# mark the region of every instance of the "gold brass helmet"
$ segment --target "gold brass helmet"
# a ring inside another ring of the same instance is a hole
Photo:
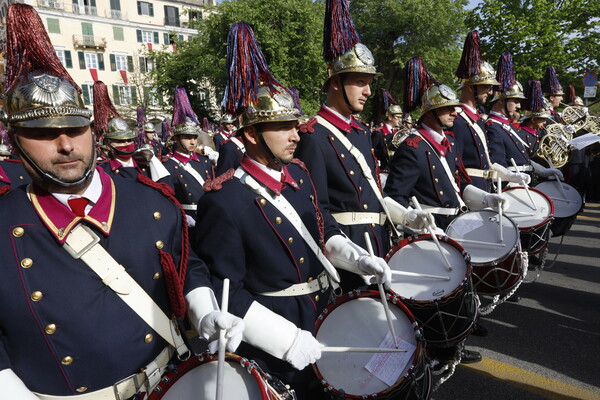
[[[91,111],[86,108],[82,99],[76,88],[66,79],[62,79],[55,76],[37,72],[30,72],[25,80],[21,81],[12,91],[6,94],[5,106],[7,113],[6,120],[14,127],[37,128],[55,128],[78,127],[90,125]]]
[[[186,116],[185,123],[176,125],[172,125],[172,132],[173,136],[178,135],[198,135],[200,132],[200,128],[197,123],[192,120],[191,118]]]
[[[344,73],[349,73],[353,72],[370,74],[375,76],[375,77],[384,75],[377,72],[374,63],[374,58],[370,50],[363,44],[359,42],[354,47],[335,59],[328,65],[328,77],[323,86],[323,91],[327,91],[329,81],[333,76]]]
[[[389,106],[386,112],[386,116],[390,116],[398,114],[402,114],[403,112],[400,106],[395,104]]]
[[[143,129],[145,133],[155,133],[155,129],[154,124],[150,123],[152,122],[148,122],[144,124],[143,125]]]
[[[460,102],[455,93],[451,88],[443,84],[431,86],[423,95],[421,108],[422,114],[424,114],[435,109],[450,106],[459,106]]]
[[[0,156],[2,156],[6,157],[11,156],[11,151],[9,146],[3,143],[1,143],[0,146]]]
[[[221,116],[220,123],[225,124],[231,124],[235,123],[236,118],[233,115],[226,113]]]
[[[545,119],[551,118],[551,114],[548,108],[547,109],[546,107],[541,109],[532,111],[533,110],[525,110],[524,113],[524,119],[533,118],[547,118]]]
[[[523,86],[516,80],[515,83],[509,90],[504,92],[496,91],[494,93],[494,97],[491,101],[493,102],[504,99],[526,99],[523,90]]]
[[[137,136],[136,132],[128,126],[127,122],[121,118],[115,117],[108,121],[107,128],[103,135],[104,139],[108,140],[117,139],[135,139]]]
[[[474,74],[469,77],[465,79],[461,79],[461,82],[457,90],[460,90],[464,87],[468,85],[500,85],[496,78],[496,72],[492,66],[487,61],[482,61],[480,64],[480,74]]]
[[[257,101],[246,108],[240,116],[240,128],[242,128],[259,123],[281,121],[296,121],[303,117],[301,110],[296,107],[292,96],[288,91],[281,87],[275,86],[279,92],[272,95],[267,86],[261,86],[258,91],[257,96]]]

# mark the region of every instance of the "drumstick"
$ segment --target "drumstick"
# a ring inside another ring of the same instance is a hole
[[[415,277],[420,277],[436,279],[440,279],[445,280],[450,282],[451,278],[447,276],[443,276],[424,274],[405,271],[390,270],[393,275],[397,275]]]
[[[525,183],[524,179],[520,179],[520,181],[524,188],[530,200],[534,210],[537,211],[537,207],[529,191],[528,185]],[[519,172],[515,160],[514,162],[514,158],[511,158],[511,162],[517,173]]]
[[[454,240],[460,243],[462,242],[465,243],[478,244],[488,246],[501,247],[505,247],[507,246],[503,243],[484,242],[480,241],[471,240],[460,238],[454,238],[450,237]],[[532,214],[527,214],[530,215],[534,215]],[[508,212],[505,213],[508,214]]]
[[[433,240],[437,247],[444,261],[449,272],[453,270],[453,269],[445,255],[437,238],[434,231],[435,227],[435,223],[431,221],[427,217],[427,228],[429,231]],[[415,196],[412,196],[411,199],[413,203],[418,210],[423,211],[418,201]]]
[[[553,174],[554,177],[561,193],[562,194],[564,199],[566,199],[567,196],[564,190],[564,188],[557,175],[555,174]],[[554,166],[552,162],[548,157],[546,160],[548,163],[550,168],[554,168]],[[564,200],[567,201],[569,200]]]
[[[360,347],[348,347],[324,346],[319,349],[323,352],[328,352],[335,353],[346,352],[369,353],[388,353],[407,352],[407,350],[401,349],[380,348]]]
[[[225,333],[226,333],[225,329],[219,329],[219,335],[218,350],[217,379],[216,400],[222,400],[223,390],[223,379],[224,371],[226,346]],[[221,307],[221,311],[227,314],[228,306],[229,282],[230,284],[229,278],[225,278],[223,282],[223,287]]]
[[[385,313],[389,329],[392,336],[395,348],[398,349],[398,343],[397,345],[396,335],[393,324],[392,319],[391,313],[388,305],[383,286],[379,277],[377,277],[377,283],[379,292]],[[368,232],[365,232],[364,235],[367,247],[370,257],[375,258],[373,249],[370,238]]]
[[[504,242],[503,237],[502,216],[502,205],[498,203],[499,226],[500,240],[501,244],[502,243]],[[500,195],[501,193],[501,184],[502,180],[499,176],[497,179],[497,194]]]

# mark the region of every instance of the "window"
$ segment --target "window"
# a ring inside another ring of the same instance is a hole
[[[154,63],[153,59],[146,57],[139,57],[140,71],[141,73],[145,73],[154,70]]]
[[[137,41],[141,43],[152,43],[159,44],[159,33],[157,32],[148,31],[136,30],[137,37]]]
[[[137,1],[138,16],[139,15],[154,16],[153,5],[153,4],[148,2],[142,1]]]
[[[153,39],[153,35],[152,32],[148,31],[142,31],[142,42],[148,43],[152,43]]]
[[[79,63],[80,69],[96,69],[103,70],[105,69],[104,65],[104,61],[103,54],[99,53],[85,52],[79,51],[78,53]],[[70,53],[69,56],[65,58],[70,58]],[[65,52],[67,56],[68,52]]]
[[[194,11],[190,10],[189,12],[188,10],[188,17],[190,21],[195,20],[200,20],[202,19],[202,15],[201,11]]]
[[[120,5],[120,0],[110,0],[110,6],[111,10],[121,10]]]
[[[61,33],[60,29],[59,20],[54,18],[47,18],[48,33],[55,33],[59,34]]]
[[[113,102],[117,105],[133,105],[137,103],[137,94],[134,87],[122,85],[113,85]]]
[[[143,89],[147,100],[147,104],[151,106],[159,106],[160,104],[160,100],[158,94],[158,92],[156,88],[149,88],[147,87]]]
[[[180,27],[179,12],[177,7],[168,6],[164,6],[165,20],[165,25],[174,26]]]
[[[115,60],[116,70],[121,71],[127,71],[127,55],[119,54],[115,54]]]
[[[133,57],[122,53],[115,54],[110,54],[110,62],[112,71],[123,71],[134,72]]]
[[[93,103],[93,84],[91,83],[87,83],[81,85],[84,103],[86,105],[92,105]]]
[[[84,52],[85,61],[85,65],[87,69],[98,69],[98,61],[97,54],[95,53]]]
[[[71,68],[73,67],[72,63],[71,52],[61,47],[55,47],[55,51],[57,56],[63,65],[67,68]]]
[[[114,40],[120,41],[124,41],[124,32],[122,27],[113,27],[113,30]]]

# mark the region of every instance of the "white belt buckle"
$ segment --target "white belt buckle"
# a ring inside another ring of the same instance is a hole
[[[326,273],[321,273],[317,278],[317,282],[318,282],[321,293],[323,293],[330,287],[328,277]]]
[[[135,373],[117,382],[113,385],[113,390],[115,395],[115,399],[118,400],[124,400],[134,395],[138,392],[141,387],[141,385],[139,382],[137,373]],[[122,398],[119,389],[119,385],[125,383],[130,380],[133,380],[134,386],[136,391],[132,394]]]
[[[78,259],[80,258],[99,242],[100,240],[99,236],[94,233],[92,229],[83,224],[81,224],[74,228],[70,235],[72,235],[75,231],[75,230],[80,228],[84,230],[91,238],[91,242],[85,244],[81,250],[77,251],[72,248],[68,243],[64,243],[63,246],[64,248],[73,258]]]

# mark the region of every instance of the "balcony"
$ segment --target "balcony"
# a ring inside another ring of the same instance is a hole
[[[73,35],[73,43],[75,47],[84,48],[106,49],[107,44],[106,39],[94,36],[84,35]]]
[[[64,10],[64,4],[58,1],[52,0],[37,0],[37,3],[38,7],[50,9],[60,10]]]
[[[105,17],[111,19],[124,20],[128,19],[126,13],[120,10],[118,10],[110,9],[105,12]]]
[[[73,5],[72,3],[72,9],[73,13],[79,14],[83,14],[88,15],[97,16],[97,8],[95,7],[86,5],[82,6],[78,4],[74,3]]]

